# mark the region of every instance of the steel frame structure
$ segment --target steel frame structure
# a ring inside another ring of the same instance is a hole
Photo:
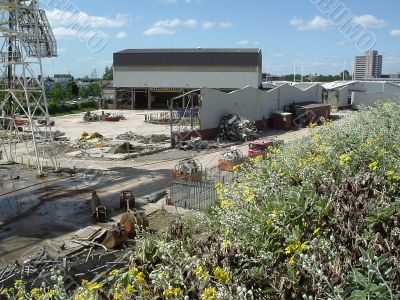
[[[57,167],[56,156],[52,144],[54,138],[51,132],[50,121],[44,82],[42,58],[57,57],[57,44],[44,10],[39,9],[38,0],[12,0],[4,1],[0,0],[0,123],[0,141],[5,155],[10,163],[16,163],[17,144],[25,141],[28,151],[32,151],[34,164],[39,174],[43,174],[43,160],[47,155],[51,160],[56,169]],[[46,120],[44,127],[40,127],[36,121],[40,118]]]

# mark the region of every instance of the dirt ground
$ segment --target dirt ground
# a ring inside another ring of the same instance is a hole
[[[105,113],[117,114],[121,113],[125,116],[126,120],[122,120],[118,122],[84,122],[83,117],[84,113],[61,116],[52,118],[55,122],[55,126],[51,129],[54,131],[58,130],[65,133],[65,136],[70,138],[72,141],[79,139],[83,132],[93,133],[94,132],[98,132],[107,138],[114,138],[118,135],[126,132],[131,131],[141,135],[161,134],[170,135],[170,125],[160,125],[145,123],[145,115],[149,113],[149,111],[144,111],[136,110],[137,111],[126,110],[122,111],[110,110],[97,110],[92,112],[102,115],[102,111]],[[159,113],[163,111],[151,111],[151,113]]]

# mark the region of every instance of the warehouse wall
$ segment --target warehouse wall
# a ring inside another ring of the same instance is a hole
[[[372,93],[356,92],[352,92],[352,106],[356,108],[358,108],[361,106],[374,106],[377,102],[381,101],[394,100],[400,101],[400,93],[396,94],[382,93]]]
[[[303,91],[290,85],[286,84],[269,91],[265,91],[252,87],[248,87],[229,93],[225,93],[214,89],[204,88],[201,90],[202,102],[200,115],[201,117],[201,130],[210,129],[219,127],[220,118],[226,114],[236,113],[250,120],[257,121],[265,119],[269,119],[274,111],[283,110],[285,106],[295,102],[297,103],[314,101],[315,102],[322,102],[322,87],[317,84]]]
[[[199,88],[203,87],[225,89],[235,89],[247,86],[251,86],[258,88],[261,83],[261,72],[200,72],[178,71],[156,71],[152,72],[140,71],[135,72],[131,71],[117,70],[114,73],[114,87],[123,87],[127,88],[131,87],[144,88],[148,87],[155,88]]]

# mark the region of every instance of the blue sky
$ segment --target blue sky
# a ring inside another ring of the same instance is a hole
[[[400,0],[377,1],[373,0],[338,0],[334,6],[335,0],[250,0],[246,1],[210,0],[78,0],[41,0],[41,7],[46,9],[48,17],[58,42],[59,56],[45,61],[45,73],[50,76],[56,73],[70,73],[77,77],[90,75],[95,68],[98,74],[102,74],[106,65],[112,65],[112,53],[128,48],[207,48],[220,47],[227,48],[242,47],[261,48],[263,53],[263,70],[277,75],[292,73],[295,64],[299,74],[303,66],[304,73],[339,74],[345,65],[352,72],[354,56],[361,54],[364,50],[372,48],[383,54],[383,73],[400,73],[400,20],[397,15],[400,10]]]

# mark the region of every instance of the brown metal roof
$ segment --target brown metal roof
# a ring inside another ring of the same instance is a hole
[[[206,49],[200,48],[195,48],[193,49],[129,49],[114,53],[114,66],[232,66],[255,67],[262,67],[262,55],[260,49],[238,48],[222,48],[218,49],[210,48]]]

